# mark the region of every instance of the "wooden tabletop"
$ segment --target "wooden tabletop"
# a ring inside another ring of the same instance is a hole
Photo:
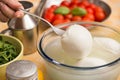
[[[107,3],[109,3],[107,4],[111,7],[112,11],[112,12],[109,18],[103,22],[102,23],[106,25],[109,25],[114,27],[115,26],[119,26],[120,24],[120,0],[102,0],[105,1]],[[24,55],[23,59],[25,60],[29,60],[33,62],[37,65],[40,70],[44,71],[45,69],[44,70],[44,65],[43,60],[37,51],[28,55]],[[40,1],[41,0],[27,0],[30,1],[34,4],[34,6],[31,11],[31,12],[35,12],[34,11],[38,5]],[[7,23],[4,23],[0,22],[0,31],[1,31],[7,28],[7,26],[8,28]]]

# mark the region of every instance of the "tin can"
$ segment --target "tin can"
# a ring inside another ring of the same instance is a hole
[[[38,80],[38,76],[37,69],[36,65],[32,62],[27,60],[20,60],[16,61],[8,65],[6,71],[6,76],[7,80]]]
[[[33,53],[37,51],[37,46],[36,48],[38,34],[37,27],[38,21],[39,23],[38,19],[35,18],[27,14],[23,14],[25,15],[21,18],[14,18],[10,19],[7,25],[8,25],[8,28],[2,31],[1,33],[11,35],[17,38],[23,43],[24,49],[24,54],[27,55]],[[33,4],[31,2],[27,1],[20,1],[20,2],[23,6],[26,11],[29,12],[30,10],[33,6]]]

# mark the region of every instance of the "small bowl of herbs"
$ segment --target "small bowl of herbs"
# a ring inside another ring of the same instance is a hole
[[[8,37],[8,35],[0,34],[0,79],[2,80],[6,80],[5,77],[5,73],[7,65],[17,60],[18,60],[22,59],[23,53],[23,43],[22,45],[21,41],[14,37],[9,35]]]

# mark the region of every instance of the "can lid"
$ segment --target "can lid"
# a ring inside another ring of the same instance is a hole
[[[35,64],[30,61],[26,60],[19,60],[14,62],[10,64],[9,64],[6,70],[6,74],[8,78],[13,79],[27,78],[26,77],[28,78],[35,75],[33,74],[36,74],[37,70],[37,68]]]

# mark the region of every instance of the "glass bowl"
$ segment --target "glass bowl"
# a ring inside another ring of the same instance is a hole
[[[73,60],[69,59],[68,60],[69,63],[66,64],[64,60],[66,59],[64,58],[69,58],[69,56],[63,55],[64,52],[60,46],[62,44],[58,43],[54,43],[57,42],[60,37],[61,36],[56,35],[53,31],[52,29],[49,29],[45,31],[41,36],[38,43],[38,50],[40,55],[40,57],[41,55],[45,62],[45,67],[47,71],[47,74],[44,74],[50,77],[46,80],[116,80],[120,72],[120,56],[119,52],[111,52],[112,51],[110,47],[114,45],[110,44],[111,42],[106,40],[110,45],[106,47],[107,46],[102,45],[98,45],[97,44],[94,50],[91,51],[92,54],[95,50],[95,54],[89,56],[95,57],[97,53],[97,57],[102,59],[107,61],[106,62],[106,63],[101,65],[95,66],[90,66],[86,67],[82,66],[76,66],[69,64]],[[85,27],[89,30],[93,38],[93,39],[97,37],[104,38],[108,38],[113,40],[117,42],[119,46],[120,38],[120,33],[118,29],[117,30],[111,27],[104,25],[100,23],[94,22],[73,22],[69,23],[66,23],[55,26],[65,30],[69,27],[68,26],[75,24],[83,25]],[[107,52],[103,51],[102,52],[103,48],[105,48],[108,50]],[[117,45],[118,51],[120,51],[120,47],[118,46]],[[79,35],[80,34],[76,35],[79,36]],[[51,46],[49,45],[50,43],[51,45]],[[96,47],[100,47],[98,48],[96,48]],[[94,44],[94,41],[93,42]],[[48,50],[50,51],[47,51]],[[46,79],[46,76],[45,77]]]

